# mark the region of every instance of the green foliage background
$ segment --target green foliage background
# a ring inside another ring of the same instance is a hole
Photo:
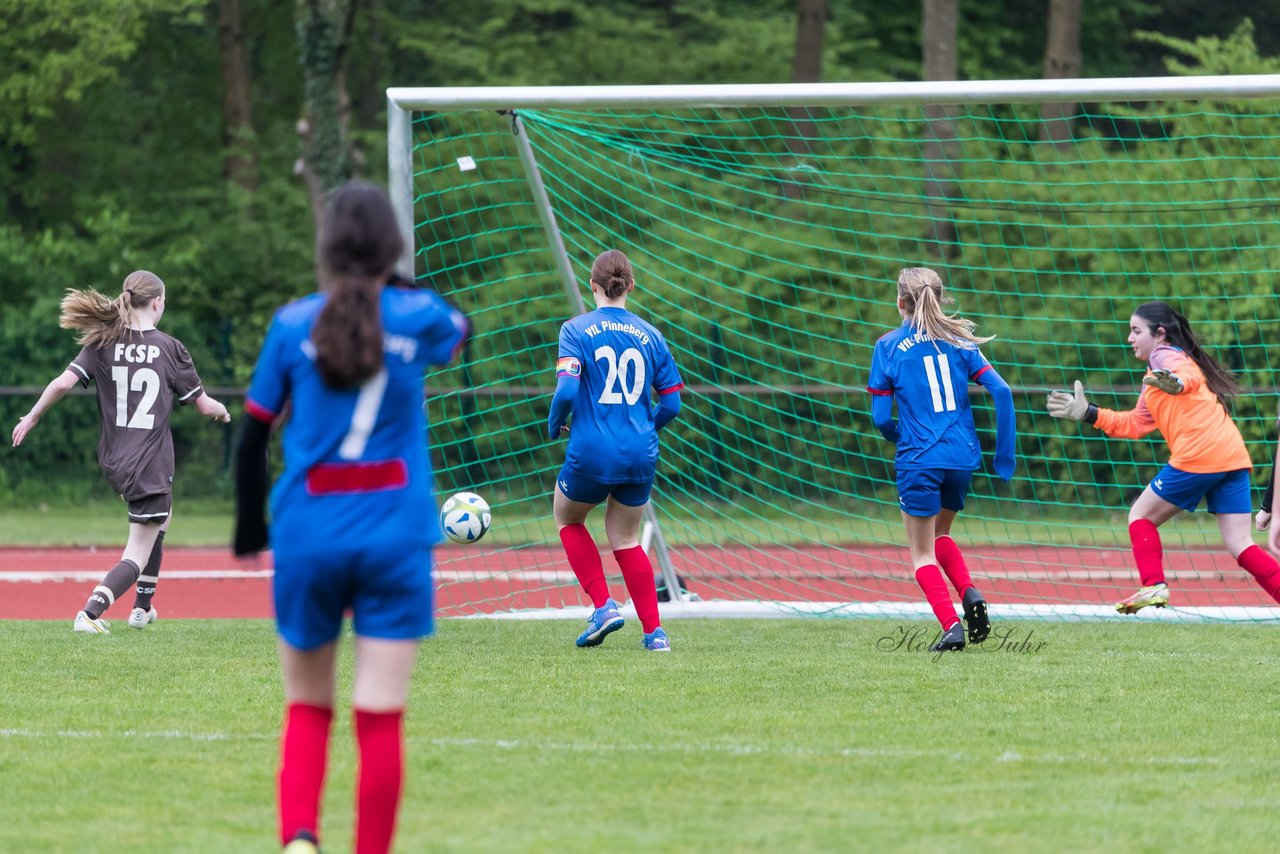
[[[11,425],[76,352],[71,334],[56,328],[56,304],[64,288],[93,286],[112,293],[130,270],[141,267],[159,272],[172,290],[166,329],[188,343],[208,387],[243,387],[272,307],[313,289],[311,212],[293,166],[301,147],[294,127],[302,106],[302,83],[291,8],[268,0],[243,0],[244,30],[251,75],[257,187],[245,192],[226,180],[215,3],[190,0],[14,0],[0,15],[0,385],[31,390],[0,397],[0,419]],[[691,2],[679,0],[469,0],[362,0],[357,7],[348,78],[354,132],[368,178],[385,177],[385,86],[432,85],[780,82],[789,78],[796,12],[790,0]],[[1192,0],[1108,0],[1087,5],[1084,26],[1086,76],[1269,72],[1280,43],[1280,4],[1226,0],[1211,21]],[[705,345],[678,352],[686,371],[713,381],[769,382],[797,374],[857,386],[836,357],[768,368],[753,348],[781,304],[820,324],[825,291],[843,286],[835,271],[823,282],[813,258],[840,247],[813,246],[797,227],[794,243],[773,234],[767,247],[740,240],[732,216],[725,216],[722,265],[750,271],[759,288],[721,306],[714,333],[674,300],[650,303],[678,331],[694,333]],[[490,284],[466,306],[480,325],[508,329],[508,341],[521,342],[504,382],[536,385],[566,305],[547,269],[542,238],[525,208],[526,225],[492,242],[481,217],[473,237],[455,244],[432,244],[426,263],[442,289],[463,301],[478,281]],[[722,400],[690,416],[691,435],[722,445],[718,476],[740,489],[759,489],[758,465],[817,486],[801,451],[818,445],[817,423],[843,424],[857,400],[837,400],[798,412],[785,397]],[[71,397],[50,413],[23,449],[8,452],[0,469],[0,504],[78,498],[106,493],[95,475],[96,420],[91,397]],[[919,77],[919,7],[831,0],[823,72],[827,80],[907,80]],[[991,0],[966,0],[959,33],[962,78],[1038,77],[1043,52],[1043,9]],[[445,468],[489,457],[502,462],[466,477],[508,478],[554,467],[559,453],[532,428],[476,430],[463,424],[468,399],[448,394],[432,403],[442,432],[437,462]],[[1259,324],[1228,327],[1245,354],[1243,369],[1262,371],[1258,353],[1271,304],[1245,305],[1249,293],[1271,293],[1257,272],[1275,268],[1267,243],[1242,226],[1231,234],[1244,245],[1233,258],[1196,256],[1194,265],[1167,271],[1176,297],[1204,287],[1194,271],[1215,270],[1233,297],[1205,309],[1259,317]],[[965,305],[965,270],[977,265],[966,253],[1008,245],[1008,270],[1079,268],[1062,291],[1106,299],[1110,276],[1143,274],[1144,270],[1103,268],[1063,247],[1022,245],[971,206],[961,227],[965,251],[951,272],[963,308],[984,323],[983,308]],[[229,433],[185,412],[175,418],[181,496],[226,496]],[[438,378],[439,386],[483,387],[496,381],[481,339],[464,365]],[[544,404],[536,394],[512,394],[494,410],[492,426],[537,424]],[[865,454],[851,441],[835,466],[837,474],[884,477],[883,448]],[[966,198],[981,199],[1009,162],[994,159],[966,177]],[[763,446],[748,423],[776,419],[797,444],[787,449]],[[671,225],[657,215],[628,223],[617,238],[668,237]],[[1130,365],[1090,365],[1090,383],[1131,382]],[[913,236],[905,228],[899,242],[887,241],[877,253],[887,265],[911,256]],[[1030,320],[1001,326],[1001,342],[1037,341],[1041,333]],[[710,202],[725,210],[742,205],[748,184],[729,181]],[[471,206],[514,204],[494,186],[469,190]],[[676,448],[666,457],[675,477],[696,477],[680,460],[707,452]],[[890,326],[892,309],[870,302],[860,323]],[[596,245],[590,235],[568,236],[576,264]],[[1140,222],[1119,228],[1116,241],[1145,245]],[[1070,323],[1069,305],[1046,300],[1044,316]],[[698,269],[698,259],[674,254],[670,276]],[[728,376],[717,348],[734,355],[738,376]],[[1270,149],[1268,138],[1242,136],[1241,145]],[[1055,377],[1014,375],[1010,381],[1035,384]],[[600,205],[605,187],[578,187]],[[1243,130],[1232,113],[1216,129]],[[1245,373],[1246,384],[1270,385],[1270,379]],[[1050,459],[1057,449],[1048,444],[1034,452]],[[1257,26],[1237,28],[1247,13]],[[694,147],[676,156],[703,157]]]

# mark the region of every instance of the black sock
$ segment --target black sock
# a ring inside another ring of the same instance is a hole
[[[163,553],[163,543],[165,536],[165,531],[161,530],[158,535],[147,564],[137,581],[134,608],[139,608],[145,611],[149,611],[151,607],[151,601],[156,589]]]
[[[118,563],[107,573],[102,582],[94,590],[83,609],[90,618],[97,619],[114,603],[116,599],[134,585],[140,573],[140,569],[133,561],[125,559]]]

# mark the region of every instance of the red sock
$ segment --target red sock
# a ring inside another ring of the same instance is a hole
[[[1259,585],[1276,601],[1280,603],[1280,564],[1266,552],[1255,544],[1248,547],[1237,557],[1238,564],[1251,574]]]
[[[604,574],[600,554],[589,532],[583,524],[571,524],[560,529],[559,535],[571,567],[580,584],[591,600],[594,608],[601,608],[609,598],[608,586]]]
[[[643,631],[649,633],[657,629],[660,623],[656,585],[652,566],[647,555],[641,546],[637,546],[612,552],[621,570],[628,593],[640,619]]]
[[[376,712],[354,709],[354,715],[359,757],[357,777],[356,830],[355,854],[384,854],[390,850],[401,792],[403,772],[403,737],[402,732],[403,710]]]
[[[961,552],[954,540],[948,534],[935,538],[935,553],[941,567],[958,595],[963,598],[965,591],[973,586],[967,565]]]
[[[946,583],[938,566],[931,564],[916,569],[915,577],[935,615],[945,631],[959,622],[953,605],[949,597]]]
[[[1157,526],[1147,519],[1138,519],[1129,524],[1129,531],[1133,552],[1140,578],[1141,585],[1145,587],[1165,582],[1162,545]]]
[[[331,708],[291,702],[286,708],[281,747],[281,762],[278,777],[278,802],[281,844],[286,845],[298,831],[305,830],[319,836],[319,807],[326,769],[327,747],[333,714]]]

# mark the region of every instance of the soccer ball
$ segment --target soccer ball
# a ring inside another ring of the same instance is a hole
[[[469,492],[460,492],[454,494],[444,502],[440,514],[440,522],[445,534],[452,540],[459,543],[473,543],[482,538],[491,526],[491,514],[489,504],[477,494]]]

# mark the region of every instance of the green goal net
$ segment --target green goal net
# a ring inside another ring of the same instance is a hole
[[[646,541],[659,563],[684,581],[665,608],[678,613],[926,614],[910,568],[894,485],[893,448],[873,428],[866,386],[874,341],[898,325],[894,279],[904,265],[938,269],[959,311],[996,339],[982,348],[1014,390],[1019,435],[1017,476],[1005,485],[989,469],[995,416],[988,396],[975,384],[972,398],[985,458],[953,532],[995,616],[1101,617],[1139,585],[1127,535],[1127,508],[1169,456],[1161,437],[1121,441],[1044,414],[1046,392],[1082,379],[1093,402],[1112,409],[1133,408],[1144,368],[1125,341],[1133,307],[1165,299],[1187,316],[1209,351],[1236,371],[1244,390],[1232,408],[1254,461],[1255,500],[1271,471],[1277,410],[1272,341],[1280,309],[1272,279],[1280,258],[1274,199],[1280,198],[1280,80],[1249,78],[1251,90],[1186,77],[1172,95],[1131,90],[1121,101],[1098,91],[1005,90],[973,100],[943,89],[932,106],[923,84],[902,84],[897,100],[872,87],[797,89],[690,90],[687,103],[647,97],[641,87],[558,103],[553,90],[490,91],[467,110],[465,90],[435,104],[439,90],[392,90],[407,138],[392,189],[412,219],[417,271],[470,315],[476,331],[459,364],[429,378],[430,440],[440,494],[476,490],[494,506],[494,528],[482,542],[438,552],[438,589],[443,614],[586,608],[550,519],[550,495],[565,449],[545,436],[559,325],[588,301],[588,265],[604,248],[622,248],[634,262],[638,287],[628,306],[664,330],[686,383],[681,418],[665,430]],[[1154,619],[1276,619],[1280,611],[1227,552],[1212,516],[1200,509],[1161,527],[1173,602]],[[1044,110],[1040,101],[1068,99],[1068,109]],[[604,547],[602,517],[587,523]]]

